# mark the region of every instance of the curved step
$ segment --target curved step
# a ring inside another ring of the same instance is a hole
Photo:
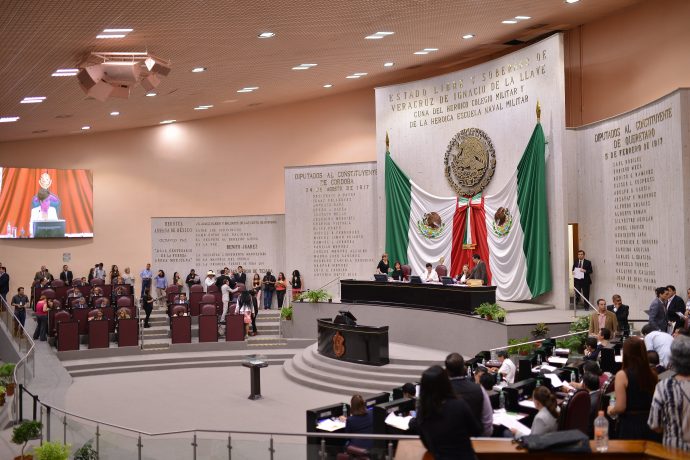
[[[339,361],[318,355],[318,357],[312,354],[305,353],[301,355],[302,360],[312,368],[327,373],[339,375],[346,373],[348,377],[356,378],[369,379],[373,377],[378,378],[383,380],[398,381],[402,380],[402,384],[409,381],[418,381],[422,373],[426,368],[422,366],[408,367],[397,365],[393,369],[389,365],[378,367],[367,366],[367,368],[348,368],[345,373]]]
[[[378,393],[369,389],[337,385],[329,383],[325,383],[317,379],[302,375],[301,373],[295,370],[292,360],[286,360],[283,365],[283,372],[286,378],[300,385],[308,387],[313,389],[330,392],[342,395],[348,398],[353,394],[360,394],[365,397]]]
[[[422,372],[432,365],[439,363],[431,362],[426,362],[422,365],[390,364],[381,367],[375,366],[370,366],[333,359],[320,354],[317,346],[313,346],[304,351],[309,352],[308,361],[322,363],[329,366],[335,366],[338,368],[347,368],[355,372],[362,369],[363,365],[365,370],[378,368],[384,370],[386,374],[399,374],[408,377],[414,377],[415,381],[421,376]]]

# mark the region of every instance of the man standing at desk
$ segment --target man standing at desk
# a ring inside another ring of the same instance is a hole
[[[475,265],[472,270],[470,274],[469,279],[475,279],[482,280],[482,284],[485,286],[488,285],[488,276],[485,262],[482,261],[479,254],[473,254],[473,262]]]

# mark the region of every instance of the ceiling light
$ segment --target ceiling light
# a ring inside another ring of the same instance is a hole
[[[303,66],[296,66],[291,69],[293,70],[307,70],[311,67]]]
[[[385,37],[381,35],[368,35],[370,36],[365,36],[365,39],[375,40],[378,39],[382,39]]]
[[[381,35],[385,36],[392,35],[395,33],[391,31],[378,31],[380,32],[376,32],[376,35]]]
[[[18,116],[7,116],[3,117],[0,117],[0,123],[4,123],[15,122],[19,120],[21,118]]]
[[[260,88],[258,87],[245,87],[244,89],[252,90],[256,90]]]
[[[126,57],[137,56],[148,56],[149,53],[144,51],[145,52],[96,52],[92,53],[93,55],[98,56],[122,56]]]
[[[275,36],[275,33],[271,32],[262,32],[257,36],[260,38],[271,38]]]
[[[470,39],[475,37],[475,35],[473,34],[467,34],[462,36],[463,39]]]
[[[580,1],[578,0],[565,0],[565,3],[570,4],[576,3]]]
[[[192,69],[193,74],[194,73],[198,73],[206,71],[208,69],[205,67],[196,67]]]
[[[254,91],[251,89],[244,88],[236,91],[238,92],[236,93],[249,93]]]
[[[79,73],[79,69],[73,68],[75,69],[69,68],[71,69],[58,69],[54,71],[50,76],[59,77],[75,76]]]
[[[319,64],[312,64],[309,63],[305,64],[300,64],[300,66],[309,67],[314,67],[318,65]]]
[[[21,99],[20,103],[25,104],[32,104],[41,103],[47,98],[42,96],[40,97],[25,97],[22,101]]]
[[[208,110],[208,109],[213,107],[213,105],[200,105],[196,107],[195,106],[194,110]]]
[[[131,28],[116,28],[114,29],[105,29],[104,28],[103,33],[125,33],[125,34],[133,31],[133,29]]]
[[[149,97],[153,97],[157,96],[157,93],[155,92],[150,92],[145,94],[147,95],[145,96]]]
[[[349,75],[345,77],[348,79],[357,79],[361,77],[357,75],[356,75]]]
[[[120,114],[120,112],[116,111],[114,111],[109,114],[112,116],[119,116]]]
[[[394,62],[386,62],[385,64],[384,62],[384,67],[390,67],[394,66]]]
[[[331,84],[326,84],[322,86],[325,88],[330,88],[334,86]]]
[[[82,125],[81,130],[90,130],[91,128],[90,126],[86,125],[87,126],[83,126]]]
[[[359,72],[360,73],[355,73],[352,75],[359,76],[363,76],[367,75],[367,73]]]
[[[112,39],[123,38],[127,35],[125,34],[100,34],[95,37],[98,39]]]
[[[425,55],[430,53],[426,51],[416,51],[418,52],[414,52],[413,54],[418,55]]]
[[[516,16],[515,19],[520,20],[527,20],[532,18],[529,16]]]
[[[431,52],[438,51],[438,48],[425,48],[423,51]]]
[[[176,122],[176,120],[172,119],[168,120],[164,120],[158,123],[161,124],[170,124]]]
[[[517,20],[512,19],[510,20],[505,20],[501,22],[504,24],[516,24],[517,22]]]

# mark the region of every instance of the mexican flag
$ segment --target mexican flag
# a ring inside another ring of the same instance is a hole
[[[386,250],[392,263],[396,261],[410,265],[413,274],[422,274],[427,261],[435,265],[443,261],[452,276],[458,276],[464,263],[472,267],[471,257],[476,252],[487,265],[490,284],[497,286],[497,300],[528,300],[551,290],[552,286],[550,263],[545,167],[545,138],[541,125],[537,124],[514,174],[499,192],[491,196],[459,197],[440,197],[425,192],[402,171],[387,151],[385,165],[386,217]]]

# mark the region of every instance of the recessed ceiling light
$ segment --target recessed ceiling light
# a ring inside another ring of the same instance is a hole
[[[392,35],[395,33],[391,31],[380,31],[375,33],[378,35],[383,35],[385,36]]]
[[[357,75],[356,75],[349,75],[345,77],[348,79],[357,79],[361,77]]]
[[[359,76],[363,76],[367,75],[367,73],[361,72],[357,73],[355,73],[352,75]]]
[[[259,39],[260,38],[271,38],[275,36],[276,34],[272,32],[262,32],[258,34]]]
[[[95,37],[98,39],[114,39],[123,38],[127,35],[125,34],[100,34]]]
[[[133,29],[131,28],[114,28],[112,29],[105,29],[104,28],[103,33],[125,33],[125,34],[133,31]]]
[[[25,97],[22,101],[21,99],[20,103],[25,104],[32,104],[41,103],[47,98],[43,96],[39,96],[41,97]]]
[[[4,123],[15,122],[19,120],[21,118],[18,116],[7,116],[3,117],[0,117],[0,123]]]
[[[73,76],[77,75],[79,71],[79,69],[74,68],[71,68],[67,69],[59,69],[55,70],[52,74],[52,76],[56,77],[60,77]]]
[[[331,84],[326,84],[322,86],[325,88],[330,88],[334,86]]]
[[[394,66],[394,62],[386,62],[385,64],[384,62],[384,67],[390,67]]]
[[[259,87],[245,87],[236,91],[239,93],[245,93],[252,92],[255,90],[259,89]]]
[[[380,31],[373,34],[366,36],[365,35],[365,39],[381,39],[387,36],[395,34],[393,33],[395,32],[385,31]]]
[[[438,51],[438,48],[425,48],[423,51],[431,52]]]
[[[510,20],[505,20],[501,22],[504,24],[516,24],[517,22],[517,20],[512,19]]]
[[[304,64],[300,64],[300,66],[309,67],[314,67],[318,65],[319,64],[311,63],[302,63]]]
[[[580,1],[578,0],[565,0],[565,3],[570,4],[576,3]]]
[[[155,92],[150,92],[145,94],[147,95],[145,96],[149,97],[153,97],[157,96],[157,93]]]
[[[470,39],[475,37],[475,35],[473,34],[467,34],[462,36],[463,39]]]
[[[293,69],[291,70],[307,70],[311,67],[303,66],[296,66],[291,68]]]
[[[215,107],[212,105],[200,105],[196,107],[195,106],[194,110],[208,110],[210,108]]]
[[[256,90],[260,88],[258,87],[245,87],[244,89],[252,90]]]
[[[176,120],[172,119],[168,120],[164,120],[158,123],[161,124],[170,124],[176,122]]]
[[[529,16],[516,16],[515,19],[520,20],[527,20],[532,18]]]
[[[205,67],[196,67],[192,69],[193,74],[194,73],[198,73],[206,71],[208,69]]]
[[[418,52],[414,52],[413,54],[418,55],[425,55],[430,53],[426,51],[416,51]]]
[[[120,112],[118,111],[117,111],[110,112],[110,115],[113,116],[119,116],[120,114]]]
[[[87,126],[83,126],[82,125],[81,130],[90,130],[91,128],[90,126],[86,125]]]

